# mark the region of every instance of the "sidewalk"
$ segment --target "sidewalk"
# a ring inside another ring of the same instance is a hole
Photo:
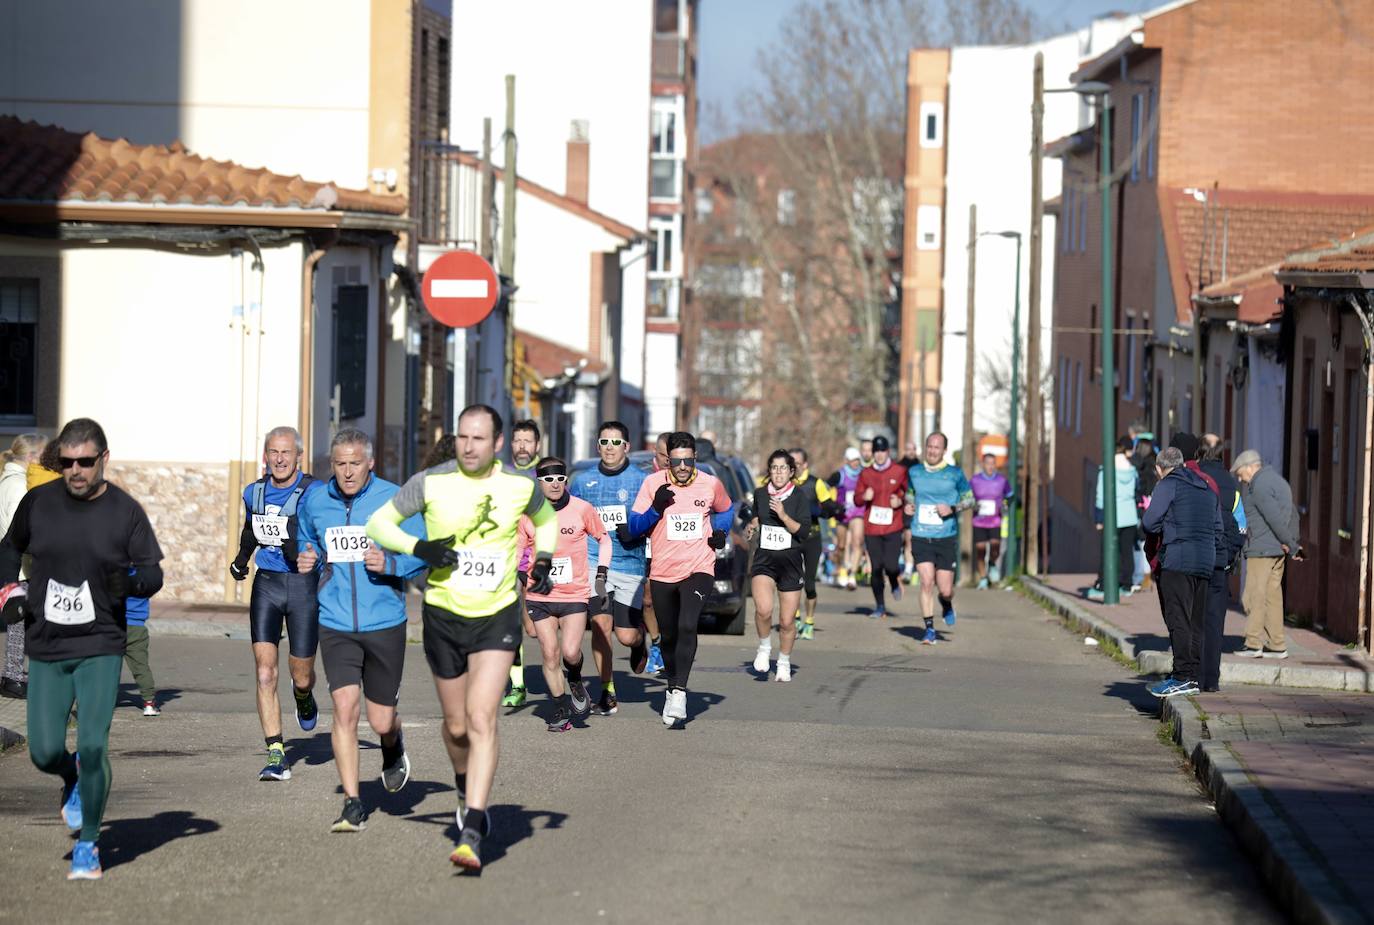
[[[1283,910],[1301,922],[1374,922],[1374,804],[1374,698],[1361,694],[1292,691],[1249,687],[1163,702],[1162,717],[1189,759],[1223,819],[1258,866]]]
[[[1374,662],[1357,649],[1348,649],[1307,628],[1286,627],[1289,659],[1246,659],[1234,654],[1243,647],[1245,615],[1234,608],[1227,613],[1221,673],[1221,684],[1250,684],[1367,692],[1374,690]],[[1058,611],[1065,618],[1077,624],[1081,630],[1113,643],[1146,674],[1167,675],[1172,669],[1172,657],[1156,594],[1150,589],[1126,597],[1117,605],[1109,606],[1083,598],[1082,590],[1092,585],[1096,576],[1085,574],[1059,574],[1024,580],[1023,587],[1035,598]]]

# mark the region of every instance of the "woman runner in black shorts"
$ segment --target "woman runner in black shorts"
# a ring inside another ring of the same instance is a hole
[[[810,500],[793,482],[797,466],[786,449],[777,449],[768,457],[768,481],[754,493],[754,515],[746,529],[746,536],[751,542],[758,537],[751,573],[751,590],[755,605],[759,644],[753,668],[765,676],[769,669],[773,618],[775,611],[779,618],[780,655],[777,662],[776,679],[784,683],[791,680],[790,656],[796,637],[796,615],[799,609],[803,583],[804,564],[803,545],[811,526]]]

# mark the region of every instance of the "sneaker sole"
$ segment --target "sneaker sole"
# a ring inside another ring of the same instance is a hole
[[[482,866],[480,858],[470,849],[464,850],[465,846],[461,846],[453,851],[449,858],[450,862],[455,866],[470,871],[480,871]]]
[[[573,727],[570,721],[560,725],[554,724],[548,724],[546,728],[548,732],[562,732],[571,731]]]
[[[365,822],[357,824],[356,826],[349,822],[345,821],[338,821],[333,823],[330,829],[331,833],[354,833],[363,831],[366,826]]]
[[[72,871],[67,874],[67,881],[84,880],[99,880],[103,878],[103,871],[98,868],[92,871]]]
[[[1286,651],[1282,653],[1278,653],[1264,652],[1261,658],[1275,660],[1281,660],[1286,659],[1289,657]]]
[[[608,710],[603,709],[598,706],[591,711],[591,715],[606,717],[615,715],[618,711],[618,707],[613,707]]]
[[[271,773],[260,773],[259,780],[264,782],[271,781],[287,781],[291,779],[291,771],[287,769],[281,772]]]

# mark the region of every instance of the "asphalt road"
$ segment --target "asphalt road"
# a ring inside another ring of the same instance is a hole
[[[385,922],[475,915],[487,922],[778,922],[1275,921],[1279,918],[1248,862],[1158,732],[1143,685],[1031,604],[1006,592],[961,592],[961,621],[933,648],[918,645],[915,594],[894,608],[903,616],[878,623],[852,611],[870,595],[823,589],[816,639],[797,646],[792,684],[761,680],[750,671],[754,638],[703,637],[685,729],[667,730],[658,719],[664,691],[658,680],[618,679],[621,713],[560,735],[545,732],[542,698],[502,719],[503,754],[494,800],[495,836],[486,843],[482,877],[458,876],[446,860],[454,837],[452,777],[439,740],[437,704],[419,646],[410,647],[402,700],[415,776],[403,792],[387,796],[378,783],[379,750],[363,752],[363,798],[372,811],[365,833],[338,836],[327,831],[341,804],[325,718],[309,736],[287,721],[292,781],[261,784],[255,775],[265,761],[251,693],[253,670],[247,642],[154,636],[152,660],[167,699],[161,718],[142,718],[129,693],[111,732],[115,781],[101,842],[105,879],[97,884],[64,881],[72,840],[58,817],[58,783],[34,770],[22,749],[0,756],[0,920],[82,922]],[[543,689],[532,666],[531,691]]]

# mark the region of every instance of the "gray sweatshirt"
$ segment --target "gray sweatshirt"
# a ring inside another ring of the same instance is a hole
[[[1274,468],[1265,466],[1258,470],[1250,482],[1242,485],[1242,498],[1248,523],[1248,541],[1245,553],[1246,557],[1284,557],[1282,545],[1288,545],[1290,554],[1296,552],[1298,545],[1298,521],[1290,487]]]

